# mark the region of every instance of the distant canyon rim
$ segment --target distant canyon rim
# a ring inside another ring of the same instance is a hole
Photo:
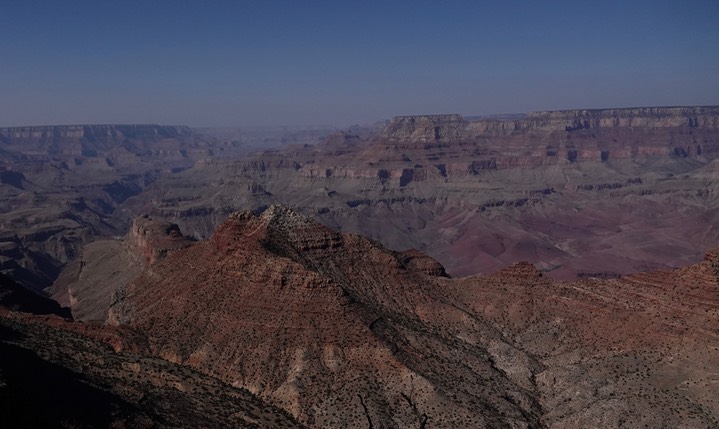
[[[416,248],[437,258],[453,276],[492,272],[519,261],[529,261],[554,278],[608,277],[695,262],[719,241],[716,186],[719,107],[663,107],[537,112],[519,117],[466,119],[459,115],[400,116],[384,123],[338,131],[323,129],[269,129],[249,135],[238,130],[195,131],[190,128],[144,125],[25,127],[0,129],[0,171],[4,211],[0,215],[0,270],[35,288],[50,286],[67,264],[81,256],[83,246],[97,239],[124,235],[135,217],[143,213],[177,223],[187,235],[205,239],[231,213],[237,210],[260,210],[276,202],[287,205],[336,229],[367,235],[396,250]],[[265,144],[275,148],[256,151]]]

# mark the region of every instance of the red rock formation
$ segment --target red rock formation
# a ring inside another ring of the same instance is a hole
[[[83,247],[78,258],[67,267],[52,286],[52,298],[70,308],[76,320],[89,321],[105,321],[112,294],[115,290],[134,280],[146,266],[164,258],[167,254],[191,245],[193,241],[184,236],[176,224],[156,220],[146,215],[136,218],[124,240],[97,240]]]
[[[719,346],[719,281],[715,251],[703,263],[678,270],[629,276],[616,280],[585,280],[573,284],[549,279],[529,263],[521,263],[492,275],[449,280],[438,263],[416,251],[392,252],[358,235],[336,233],[286,208],[273,206],[259,216],[246,212],[232,215],[209,240],[180,250],[146,269],[142,276],[115,296],[110,321],[145,333],[153,353],[246,388],[291,413],[311,427],[382,425],[417,426],[426,417],[433,427],[524,425],[555,428],[640,426],[671,427],[685,423],[696,427],[716,425],[719,411],[711,392],[718,363],[712,357]]]
[[[481,351],[456,353],[432,350],[442,342],[427,331],[412,310],[428,301],[424,289],[435,287],[435,275],[443,275],[443,269],[434,261],[415,252],[394,253],[363,237],[336,233],[288,209],[274,206],[258,217],[248,212],[232,215],[209,240],[169,255],[166,259],[150,267],[133,284],[118,293],[109,314],[111,323],[128,325],[147,333],[154,351],[168,360],[184,363],[247,389],[286,409],[313,427],[359,426],[368,417],[376,424],[416,425],[418,417],[402,395],[408,395],[422,413],[427,413],[438,428],[467,424],[478,427],[510,422],[533,421],[537,412],[531,398],[487,363]],[[520,405],[489,393],[496,386],[516,397]],[[472,391],[469,385],[479,385],[482,378],[487,387]],[[460,371],[461,360],[473,367]],[[489,415],[481,409],[495,410]]]
[[[149,215],[143,215],[134,221],[127,238],[129,246],[133,249],[131,253],[139,253],[144,259],[145,264],[153,264],[158,260],[163,258],[169,253],[181,249],[190,245],[193,242],[183,235],[178,226],[172,223],[154,220]]]

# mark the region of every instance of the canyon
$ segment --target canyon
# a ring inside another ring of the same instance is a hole
[[[490,117],[447,115],[399,116],[381,123],[342,130],[261,130],[251,136],[234,129],[206,130],[154,125],[110,125],[0,128],[0,388],[1,424],[41,426],[188,427],[202,426],[331,428],[480,427],[535,428],[616,427],[718,427],[719,279],[719,106],[570,110]],[[43,404],[45,417],[23,411],[31,401]]]
[[[719,425],[719,404],[715,395],[719,341],[719,249],[706,254],[701,262],[678,269],[628,275],[615,279],[592,279],[569,282],[553,280],[529,263],[518,263],[488,275],[451,278],[437,261],[415,250],[397,252],[360,235],[336,232],[287,207],[271,206],[260,213],[235,212],[206,241],[186,242],[177,227],[142,217],[125,241],[146,264],[136,278],[115,288],[108,306],[107,323],[75,323],[64,313],[16,295],[19,286],[0,281],[0,346],[9,351],[0,358],[0,396],[16,398],[35,397],[56,404],[58,393],[28,375],[41,368],[40,374],[62,372],[64,386],[82,383],[99,406],[91,412],[76,405],[55,411],[70,421],[117,422],[134,427],[149,427],[153,421],[164,427],[191,427],[196,424],[245,427],[464,427],[553,428],[596,427],[713,427]],[[23,418],[22,412],[11,409],[10,418]]]
[[[39,291],[50,286],[69,262],[76,260],[83,246],[97,239],[124,236],[138,212],[123,217],[123,204],[130,198],[141,193],[160,177],[173,174],[191,167],[201,160],[217,158],[238,158],[259,145],[269,146],[317,140],[320,130],[273,129],[245,132],[238,136],[238,130],[195,130],[182,126],[136,125],[70,125],[0,128],[0,256],[0,272],[7,274],[25,286]]]
[[[50,287],[70,261],[77,260],[85,243],[124,235],[136,217],[143,213],[178,224],[188,236],[205,239],[232,212],[243,209],[258,210],[276,203],[288,205],[332,227],[369,236],[396,250],[416,248],[436,258],[455,276],[492,272],[520,260],[530,261],[554,278],[612,277],[637,271],[676,267],[697,261],[719,241],[715,185],[719,108],[711,107],[543,111],[518,117],[463,119],[459,114],[401,117],[369,127],[355,127],[341,132],[283,131],[249,138],[228,130],[196,132],[186,127],[137,126],[80,126],[1,129],[3,155],[1,165],[3,211],[0,218],[0,271],[37,290]],[[275,145],[279,148],[251,153],[261,144]]]
[[[418,248],[440,261],[453,276],[492,272],[519,261],[528,260],[552,277],[568,280],[586,277],[614,277],[632,272],[676,267],[701,260],[703,254],[719,241],[716,186],[719,109],[713,107],[588,110],[534,113],[519,119],[490,119],[466,120],[458,115],[398,117],[372,131],[336,133],[317,145],[290,146],[284,149],[260,153],[249,159],[204,161],[176,175],[163,177],[144,193],[128,201],[128,206],[151,207],[150,214],[178,224],[185,232],[197,238],[207,238],[220,222],[237,209],[261,209],[275,203],[287,204],[331,227],[372,237],[395,250]]]

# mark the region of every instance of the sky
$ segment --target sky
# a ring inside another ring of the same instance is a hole
[[[203,126],[335,125],[365,124],[397,115],[443,113],[482,115],[557,109],[672,105],[719,105],[719,0],[527,1],[510,0],[440,1],[356,1],[94,0],[0,0],[0,126],[106,123],[152,123]]]

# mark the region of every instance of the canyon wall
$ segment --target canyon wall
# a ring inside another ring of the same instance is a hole
[[[521,118],[467,120],[458,115],[402,116],[390,121],[382,130],[364,137],[347,131],[330,137],[322,144],[289,147],[236,161],[211,160],[158,183],[153,191],[138,198],[133,204],[153,204],[155,215],[176,221],[186,233],[204,239],[231,212],[238,209],[261,209],[276,202],[287,204],[336,228],[366,234],[397,250],[417,246],[442,262],[452,276],[492,271],[523,259],[537,264],[542,270],[560,278],[610,277],[625,273],[695,262],[719,237],[717,213],[719,194],[715,185],[719,148],[718,107],[585,110],[534,113]],[[578,117],[589,121],[579,128]]]
[[[520,119],[501,119],[493,118],[468,121],[458,114],[436,115],[398,116],[392,119],[382,132],[385,138],[395,141],[432,141],[442,139],[458,140],[491,135],[495,136],[537,131],[544,132],[615,128],[671,128],[682,127],[712,129],[719,128],[719,106],[703,106],[701,107],[661,107],[563,110],[557,111],[541,111],[529,113]]]

